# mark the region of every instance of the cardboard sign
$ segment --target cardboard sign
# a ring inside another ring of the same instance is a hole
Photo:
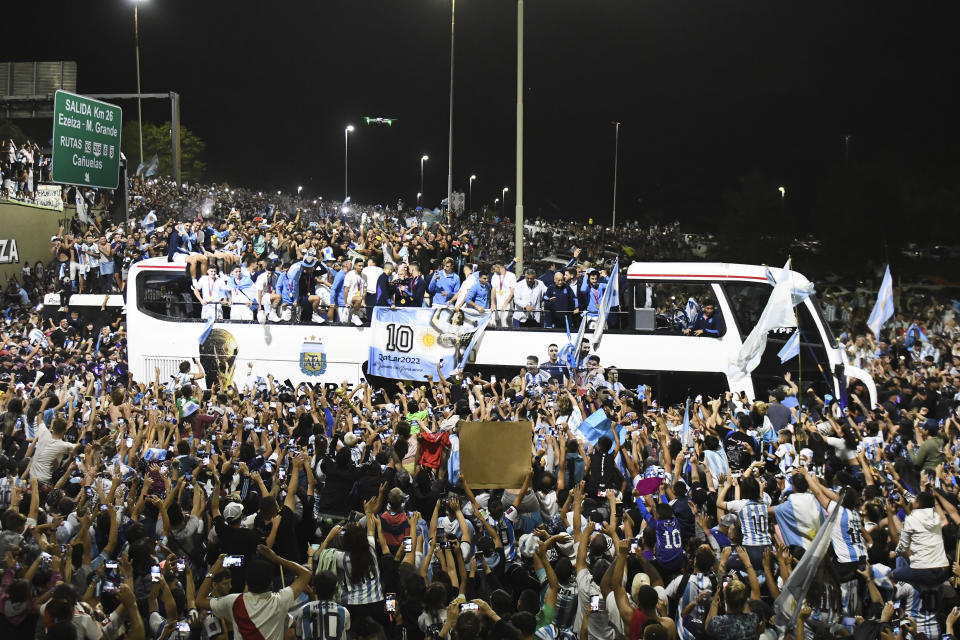
[[[470,422],[460,421],[459,426],[460,450],[460,472],[467,477],[471,489],[516,489],[521,486],[525,475],[531,467],[533,425],[529,421],[513,422],[494,421],[488,422]]]

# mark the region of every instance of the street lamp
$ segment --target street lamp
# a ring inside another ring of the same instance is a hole
[[[779,188],[778,186],[778,192],[779,190],[781,196],[781,200],[785,200],[785,194],[786,190],[784,186],[780,186]]]
[[[354,131],[354,125],[348,125],[345,129],[345,176],[344,178],[345,182],[344,201],[346,201],[348,194],[348,147],[349,133]]]
[[[139,148],[140,160],[141,165],[144,159],[143,154],[142,119],[141,85],[140,76],[139,43],[138,16],[138,10],[139,4],[144,0],[134,0],[134,6],[135,45],[136,69],[137,93],[138,119]]]
[[[505,208],[506,193],[510,190],[507,186],[502,189],[502,199],[501,212],[501,216],[504,214]]]
[[[417,195],[417,202],[418,206],[420,205],[422,194],[422,192],[418,192]]]
[[[469,194],[468,209],[472,212],[472,184],[477,179],[476,175],[471,175],[469,179]]]
[[[301,194],[303,188],[302,186],[298,186],[297,192],[298,196]]]
[[[420,194],[418,194],[418,199],[424,191],[424,163],[430,159],[427,155],[423,155],[420,160],[420,171],[421,175],[420,186]]]

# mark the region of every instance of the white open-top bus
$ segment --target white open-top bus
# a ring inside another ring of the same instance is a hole
[[[822,315],[816,296],[811,296],[797,307],[801,339],[801,354],[782,365],[777,355],[791,333],[771,333],[760,365],[748,377],[732,382],[727,373],[728,363],[759,318],[772,290],[763,266],[703,262],[651,263],[635,262],[621,279],[620,312],[613,316],[595,352],[604,366],[616,366],[625,385],[649,384],[660,403],[681,401],[690,392],[714,395],[730,390],[761,398],[790,370],[794,380],[813,384],[817,391],[839,397],[852,378],[862,381],[876,403],[876,388],[868,373],[850,365]],[[217,379],[243,386],[250,376],[332,384],[357,384],[365,378],[371,328],[348,325],[218,322],[202,347],[198,340],[204,325],[183,265],[155,257],[136,263],[130,268],[126,309],[130,370],[135,381],[152,380],[158,367],[165,382],[183,361],[198,357],[210,383]],[[545,361],[550,343],[563,347],[568,341],[565,329],[497,329],[490,326],[471,355],[468,370],[514,376],[529,354]],[[683,331],[684,309],[691,298],[699,302],[714,300],[726,327],[719,337],[686,335]],[[302,354],[323,354],[323,372],[306,365]],[[806,277],[793,272],[797,287],[807,283]],[[777,278],[782,270],[770,268]]]

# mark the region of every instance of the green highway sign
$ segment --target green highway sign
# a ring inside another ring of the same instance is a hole
[[[54,182],[77,185],[116,189],[118,185],[121,148],[122,109],[118,106],[58,89],[55,95],[52,154],[52,178]]]

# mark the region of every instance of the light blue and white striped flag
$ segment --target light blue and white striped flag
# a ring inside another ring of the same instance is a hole
[[[835,508],[817,533],[809,547],[784,584],[779,597],[774,601],[775,624],[780,636],[796,628],[797,620],[809,587],[818,568],[831,546],[833,531],[839,520],[839,515],[842,509]],[[842,505],[847,489],[842,491],[838,502]]]
[[[691,399],[687,396],[685,407],[683,421],[681,429],[681,443],[685,449],[694,447],[693,436],[693,431],[690,422],[690,415]]]
[[[619,304],[619,259],[617,259],[614,265],[607,283],[599,306],[595,329],[592,338],[592,343],[595,347],[600,341],[609,316],[610,310],[615,304]]]
[[[878,292],[878,298],[866,324],[876,338],[878,337],[881,328],[894,314],[894,304],[891,272],[888,264]]]
[[[799,339],[799,330],[795,330],[778,353],[779,360],[783,363],[800,354]]]

